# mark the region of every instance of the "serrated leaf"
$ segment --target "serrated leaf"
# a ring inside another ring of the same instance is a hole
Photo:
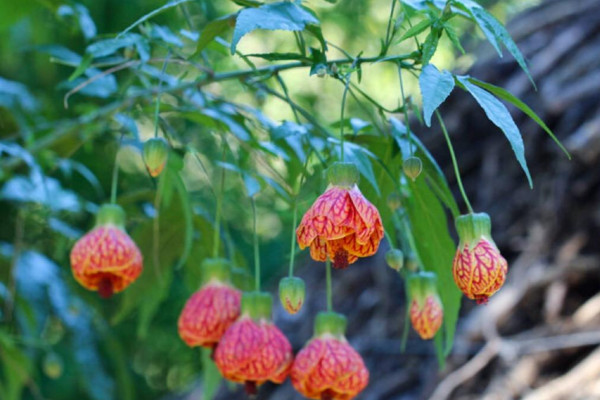
[[[202,52],[206,47],[210,43],[218,36],[227,30],[231,21],[236,17],[233,15],[228,15],[228,16],[212,21],[206,25],[202,31],[198,40],[197,46],[195,54]]]
[[[312,14],[297,4],[290,2],[280,2],[265,5],[255,8],[247,8],[242,10],[238,15],[231,45],[231,54],[235,54],[237,45],[243,36],[257,29],[272,30],[301,31],[309,24],[318,24],[319,22]]]
[[[440,72],[434,65],[428,64],[423,69],[419,79],[419,83],[423,100],[423,112],[425,123],[429,128],[431,125],[431,118],[433,113],[448,97],[454,88],[455,84],[454,79],[451,73],[447,71]]]
[[[526,162],[524,144],[521,134],[518,128],[508,110],[500,101],[489,92],[478,86],[470,82],[468,76],[457,76],[456,78],[460,83],[474,98],[483,109],[490,121],[500,128],[509,141],[517,159],[527,177],[530,187],[533,187],[531,176]]]
[[[526,104],[511,93],[504,89],[486,82],[484,82],[474,78],[469,78],[469,81],[487,90],[502,99],[512,104],[523,112],[536,122],[554,141],[567,156],[571,160],[571,155],[552,131],[536,113]]]
[[[432,30],[428,35],[425,40],[422,47],[422,59],[421,61],[422,65],[427,65],[435,53],[439,42],[439,32],[436,30]]]
[[[409,38],[417,35],[423,32],[424,31],[431,25],[432,21],[430,19],[426,19],[421,21],[407,30],[395,43],[399,43]]]

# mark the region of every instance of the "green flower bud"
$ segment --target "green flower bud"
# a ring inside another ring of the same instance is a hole
[[[148,171],[152,177],[157,177],[163,170],[167,161],[169,148],[167,142],[162,138],[152,138],[144,143],[143,150],[143,158]]]
[[[421,174],[423,166],[420,158],[412,156],[406,159],[403,164],[403,170],[406,176],[407,176],[413,180],[413,183],[420,174]]]
[[[389,267],[397,271],[401,270],[404,264],[404,255],[402,251],[398,249],[391,249],[386,253],[385,258],[387,263]]]
[[[295,277],[286,277],[281,280],[279,286],[279,295],[282,306],[289,314],[296,314],[301,309],[305,299],[305,295],[306,291],[305,287],[305,283],[301,278]]]

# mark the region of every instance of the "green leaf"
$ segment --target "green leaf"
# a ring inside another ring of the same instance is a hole
[[[426,38],[423,44],[422,49],[422,59],[421,61],[422,65],[427,65],[435,53],[439,42],[440,35],[438,30],[433,29]]]
[[[414,154],[420,158],[423,164],[423,172],[429,185],[432,190],[450,211],[454,218],[459,215],[459,209],[445,176],[442,170],[435,159],[415,134],[411,136],[410,143],[406,135],[407,130],[403,123],[394,118],[390,118],[390,123],[392,127],[392,133],[401,151],[403,160],[407,158]]]
[[[159,14],[169,9],[177,6],[183,3],[189,2],[193,0],[173,0],[143,16],[129,26],[118,35],[117,38],[121,37],[134,28],[142,23]]]
[[[475,99],[482,108],[490,121],[500,128],[509,141],[517,159],[527,177],[530,187],[533,187],[531,176],[526,162],[524,144],[521,134],[518,128],[508,110],[500,101],[489,92],[470,82],[468,76],[457,76],[456,78],[460,83]]]
[[[566,155],[571,160],[571,155],[552,131],[536,113],[526,104],[511,93],[503,88],[487,83],[474,78],[469,78],[469,81],[489,91],[501,99],[506,101],[512,104],[523,112],[536,122],[555,142]]]
[[[399,43],[411,37],[413,37],[421,33],[427,29],[432,23],[432,20],[428,19],[426,19],[421,21],[407,30],[395,43]]]
[[[90,66],[93,60],[93,55],[86,53],[83,58],[82,58],[80,63],[73,73],[69,76],[68,81],[72,81],[74,80],[84,73]]]
[[[0,330],[0,357],[3,373],[2,389],[1,393],[4,395],[1,399],[10,400],[18,400],[22,399],[22,392],[25,385],[31,378],[30,373],[31,367],[30,362],[25,354],[17,347],[12,342],[9,336]]]
[[[243,36],[257,29],[272,30],[301,31],[309,24],[318,24],[319,22],[312,14],[297,4],[290,2],[280,2],[264,5],[257,8],[247,8],[242,10],[238,15],[231,45],[231,54],[235,54],[237,45]]]
[[[212,21],[205,26],[198,40],[197,46],[195,54],[202,52],[214,39],[216,37],[220,35],[224,32],[229,28],[231,22],[235,19],[235,15],[229,15],[222,18]]]
[[[455,84],[454,79],[451,73],[447,71],[440,72],[434,65],[428,64],[423,69],[419,79],[419,83],[423,100],[423,112],[425,123],[429,128],[431,125],[431,118],[433,113],[448,97],[454,88]]]
[[[245,7],[258,7],[262,5],[263,3],[259,1],[253,0],[232,0],[234,3]]]
[[[427,185],[423,179],[418,179],[414,182],[408,181],[408,188],[411,194],[405,203],[408,217],[410,224],[409,228],[414,237],[415,250],[422,265],[425,270],[435,272],[438,278],[438,289],[444,308],[444,315],[443,330],[437,334],[444,335],[444,353],[448,354],[451,350],[454,338],[462,294],[456,287],[452,274],[452,265],[455,249],[455,244],[448,232],[448,220],[441,203],[436,196]]]
[[[202,395],[202,399],[213,399],[219,387],[222,380],[221,374],[215,364],[211,358],[211,349],[205,348],[201,348],[202,373],[202,388],[203,386]]]
[[[531,75],[524,58],[518,47],[504,26],[493,16],[477,3],[471,0],[454,0],[455,5],[470,15],[480,28],[488,40],[496,50],[500,57],[502,57],[501,45],[503,44],[513,56],[519,65],[526,74],[535,88],[535,83]]]
[[[377,157],[360,145],[346,141],[344,144],[344,150],[346,161],[355,163],[363,177],[365,177],[372,186],[378,196],[381,196],[381,192],[375,176],[370,158],[375,158]]]
[[[458,48],[463,55],[467,53],[466,52],[460,42],[460,40],[456,32],[453,27],[446,23],[445,25],[444,23],[444,30],[446,33],[448,37],[455,47]]]

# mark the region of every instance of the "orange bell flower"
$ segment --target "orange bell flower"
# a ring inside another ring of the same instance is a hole
[[[433,338],[441,326],[443,321],[443,307],[436,288],[436,279],[435,274],[428,272],[420,272],[422,273],[413,274],[408,277],[407,282],[409,293],[409,297],[411,300],[409,312],[412,326],[422,339],[427,340]]]
[[[272,298],[267,294],[259,292],[245,293],[242,298],[242,310],[240,318],[227,329],[216,349],[214,356],[215,362],[223,377],[231,381],[245,384],[247,394],[256,394],[258,386],[269,380],[275,383],[282,383],[288,375],[293,359],[292,349],[290,343],[280,330],[271,322]]]
[[[460,240],[453,264],[453,277],[459,289],[469,298],[476,300],[478,304],[487,303],[488,299],[501,288],[505,281],[508,270],[507,262],[500,253],[491,236],[491,224],[490,217],[484,213],[461,215],[455,221]]]
[[[366,257],[376,253],[384,233],[380,215],[376,207],[371,204],[362,194],[357,186],[359,175],[357,168],[352,164],[335,163],[328,171],[329,187],[315,202],[304,215],[296,232],[298,242],[301,249],[309,247],[311,256],[315,261],[326,261],[329,257],[333,262],[334,268],[344,268],[353,263],[360,257]]]
[[[122,291],[138,278],[143,268],[143,260],[141,252],[125,231],[124,225],[125,215],[121,207],[114,205],[103,205],[99,210],[97,217],[96,227],[77,241],[70,254],[71,269],[74,277],[81,285],[90,290],[97,291],[102,298],[109,298],[114,294]]]
[[[240,308],[241,292],[231,285],[229,280],[230,270],[228,261],[223,259],[207,259],[202,263],[203,281],[203,286],[188,299],[180,315],[178,322],[178,332],[183,341],[190,347],[200,346],[214,349],[229,326],[235,322],[240,314]]]
[[[344,336],[346,321],[345,317],[339,314],[328,312],[318,314],[315,323],[315,335],[297,355],[292,367],[290,375],[294,388],[301,394],[309,399],[332,400],[350,400],[357,396],[368,384],[369,374],[360,355],[351,347]]]

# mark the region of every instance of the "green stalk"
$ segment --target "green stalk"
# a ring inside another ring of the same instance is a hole
[[[435,112],[446,140],[451,157],[457,181],[461,194],[468,209],[469,213],[473,213],[473,209],[469,200],[466,194],[462,181],[458,165],[453,146],[450,139],[448,132],[441,116],[437,109]]]
[[[222,207],[224,190],[225,182],[225,169],[221,166],[221,177],[219,191],[216,195],[216,209],[215,222],[213,242],[213,258],[216,258],[218,256],[220,240],[220,229],[222,213]],[[223,143],[222,156],[223,162],[225,158],[225,146]]]
[[[297,214],[297,199],[294,200],[293,220],[291,240],[290,262],[289,263],[289,276],[292,277],[294,270],[295,251],[296,245],[296,236]]]
[[[400,63],[398,63],[398,69],[400,85],[402,99],[403,105],[403,110],[407,132],[407,136],[409,141],[409,147],[411,155],[414,155],[412,136],[412,132],[410,128],[409,120],[405,95],[402,74],[402,67]]]
[[[111,192],[110,203],[112,204],[116,204],[117,191],[118,181],[119,166],[118,159],[118,151],[119,151],[123,136],[123,134],[121,134],[119,141],[114,163],[112,177],[111,188]]]
[[[345,88],[343,94],[341,106],[340,136],[341,142],[340,141],[341,149],[341,161],[344,162],[345,155],[344,152],[344,126],[345,106],[350,83],[350,73],[345,77],[346,81],[345,84]]]
[[[158,123],[159,117],[160,101],[161,91],[163,79],[170,56],[170,49],[163,63],[160,77],[159,78],[159,82],[157,91],[155,108],[154,119],[155,130],[154,133],[154,138],[158,137]]]
[[[331,312],[333,311],[332,290],[331,264],[331,260],[327,257],[326,264],[326,278],[327,300],[327,311]]]
[[[253,217],[254,221],[253,225],[254,235],[254,252],[255,274],[255,289],[257,292],[260,291],[260,265],[259,246],[257,230],[257,214],[255,200],[253,196],[251,199],[253,211]]]

